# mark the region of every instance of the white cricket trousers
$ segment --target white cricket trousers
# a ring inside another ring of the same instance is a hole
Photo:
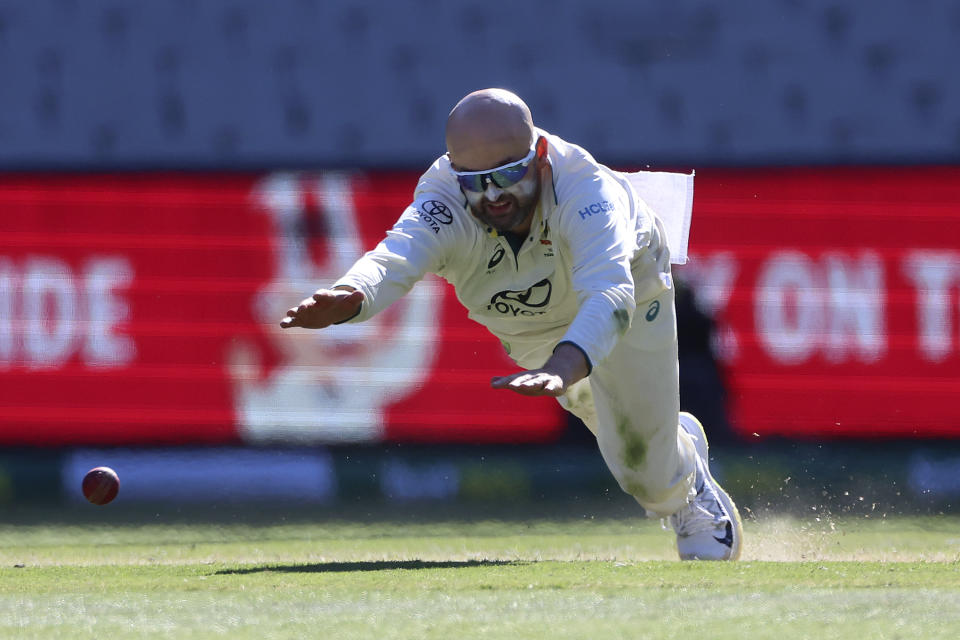
[[[638,301],[631,325],[605,360],[595,364],[590,375],[575,384],[558,400],[562,406],[581,419],[596,437],[601,454],[620,487],[646,509],[649,515],[664,517],[671,515],[687,504],[695,495],[695,447],[691,438],[679,425],[679,378],[674,290],[668,267],[661,263],[658,270],[666,274],[666,285],[654,296]],[[653,265],[640,266],[645,273],[633,273],[639,290],[644,280],[649,284]]]

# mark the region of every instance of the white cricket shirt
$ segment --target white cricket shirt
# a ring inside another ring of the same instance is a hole
[[[516,254],[507,239],[475,218],[470,212],[446,156],[441,156],[420,178],[412,202],[378,246],[363,256],[335,285],[349,285],[364,292],[365,300],[359,313],[350,322],[364,321],[396,301],[427,273],[434,273],[451,283],[470,316],[497,336],[514,360],[526,369],[541,367],[559,341],[576,343],[595,367],[612,350],[619,336],[629,327],[638,300],[647,300],[669,286],[669,255],[662,227],[625,177],[596,162],[588,151],[540,130],[547,139],[551,177],[544,184],[529,234]]]

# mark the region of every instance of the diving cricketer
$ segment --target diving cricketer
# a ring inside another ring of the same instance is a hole
[[[378,246],[359,259],[340,279],[290,309],[280,326],[320,329],[336,323],[364,321],[396,301],[428,272],[450,281],[470,317],[493,333],[522,371],[492,378],[492,387],[525,395],[551,395],[593,431],[605,462],[623,490],[635,498],[648,514],[670,519],[681,559],[734,560],[741,554],[742,528],[736,505],[710,474],[705,430],[694,416],[679,410],[677,334],[669,249],[662,223],[624,176],[598,163],[586,150],[535,127],[529,108],[517,95],[502,89],[487,89],[468,94],[450,112],[446,127],[446,152],[420,178],[411,203]]]

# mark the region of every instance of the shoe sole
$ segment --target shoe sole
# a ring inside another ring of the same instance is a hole
[[[739,512],[734,502],[712,475],[709,468],[709,459],[708,454],[709,446],[703,426],[697,418],[688,412],[680,412],[679,417],[681,424],[687,433],[696,438],[695,445],[698,454],[704,462],[704,469],[710,481],[716,490],[722,505],[731,518],[734,530],[733,535],[734,542],[731,552],[731,556],[726,560],[733,561],[738,560],[741,552],[743,531]]]

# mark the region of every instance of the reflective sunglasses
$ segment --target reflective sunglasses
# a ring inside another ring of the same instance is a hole
[[[511,162],[492,169],[481,171],[458,171],[451,169],[464,191],[483,192],[486,188],[487,181],[502,189],[508,188],[516,184],[525,176],[536,153],[535,145],[523,159]]]

